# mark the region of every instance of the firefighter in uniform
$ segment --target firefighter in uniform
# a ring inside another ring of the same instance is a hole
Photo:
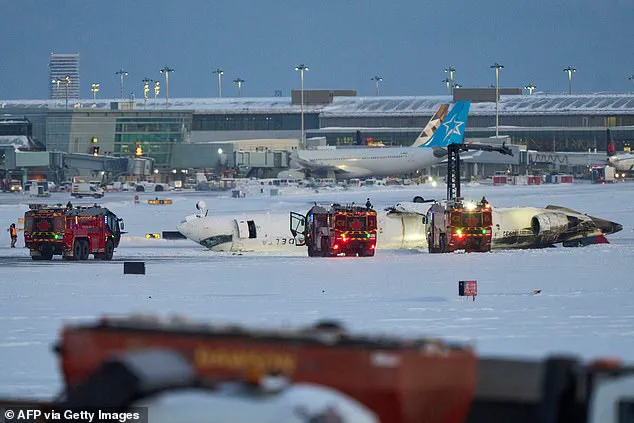
[[[14,223],[12,223],[9,228],[8,231],[10,232],[11,242],[11,248],[15,248],[15,245],[17,241],[17,230]]]
[[[372,205],[369,198],[367,198],[367,201],[365,205],[367,209],[372,209]]]

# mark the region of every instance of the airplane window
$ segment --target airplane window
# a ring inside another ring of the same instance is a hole
[[[208,248],[211,248],[218,245],[226,243],[232,242],[232,235],[216,235],[218,236],[213,236],[204,240],[200,241],[200,244]]]

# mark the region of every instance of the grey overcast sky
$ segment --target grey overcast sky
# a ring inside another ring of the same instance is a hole
[[[467,87],[488,86],[494,83],[494,72],[489,66],[497,61],[506,67],[501,71],[501,86],[524,86],[533,81],[543,92],[565,92],[568,88],[564,67],[571,65],[577,69],[573,82],[573,92],[634,92],[634,82],[627,78],[634,74],[634,0],[391,0],[320,0],[316,1],[272,0],[0,0],[0,99],[47,99],[49,53],[80,53],[81,98],[91,98],[90,83],[101,83],[100,98],[115,98],[119,93],[118,68],[127,69],[126,91],[142,98],[142,78],[159,79],[159,69],[167,64],[176,70],[170,77],[170,97],[217,97],[217,81],[211,71],[217,67],[223,68],[223,97],[238,95],[233,79],[243,78],[242,96],[271,96],[280,89],[285,97],[300,84],[294,66],[304,62],[310,69],[305,78],[305,88],[357,89],[359,95],[374,95],[373,75],[382,76],[381,95],[446,95],[443,69],[453,64],[457,82]]]

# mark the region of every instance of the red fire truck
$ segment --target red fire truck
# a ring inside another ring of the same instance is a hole
[[[444,205],[436,203],[431,206],[427,214],[427,233],[428,249],[430,253],[440,253],[453,252],[457,250],[463,250],[467,252],[487,252],[491,250],[492,228],[492,211],[489,203],[485,200],[478,203],[465,202],[461,199],[449,201]]]
[[[308,249],[308,256],[313,257],[317,256],[328,257],[336,256],[340,254],[359,256],[374,256],[377,238],[377,212],[371,208],[350,205],[344,206],[334,204],[326,208],[318,205],[311,208],[305,216],[291,211],[290,218],[291,232],[296,240],[296,245],[301,246],[306,245]]]
[[[30,249],[30,253],[33,260],[51,260],[54,255],[62,255],[63,259],[70,260],[86,260],[91,253],[98,259],[112,260],[114,250],[119,244],[123,222],[113,213],[107,209],[97,205],[89,206],[52,206],[41,204],[31,204],[24,217],[24,234],[26,247]]]

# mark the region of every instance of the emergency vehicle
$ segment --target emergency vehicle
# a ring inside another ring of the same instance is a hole
[[[496,146],[470,143],[471,144],[450,144],[447,148],[448,155],[447,162],[447,199],[441,203],[435,202],[429,209],[426,216],[428,251],[432,253],[444,253],[462,250],[466,252],[487,252],[491,250],[492,230],[492,212],[490,204],[483,198],[480,203],[467,202],[461,197],[460,176],[460,152],[471,150],[497,152],[507,155],[513,155],[512,151],[504,143],[500,146]]]
[[[333,204],[328,207],[314,205],[305,216],[295,212],[290,213],[290,229],[295,239],[295,245],[308,247],[308,256],[313,257],[317,256],[328,257],[336,256],[340,254],[359,256],[374,256],[377,238],[377,212],[371,208],[352,205],[345,205]]]
[[[25,243],[33,260],[51,260],[54,255],[62,255],[63,259],[70,260],[86,260],[91,253],[98,259],[107,260],[112,260],[114,250],[119,244],[122,231],[124,226],[122,220],[106,208],[97,205],[72,207],[69,203],[67,207],[61,205],[51,206],[43,204],[31,204],[24,218],[24,233]]]
[[[460,250],[467,252],[487,252],[491,250],[492,230],[492,212],[490,204],[484,200],[478,203],[466,202],[459,198],[442,204],[436,203],[431,206],[426,216],[428,249],[430,253],[445,253]]]

